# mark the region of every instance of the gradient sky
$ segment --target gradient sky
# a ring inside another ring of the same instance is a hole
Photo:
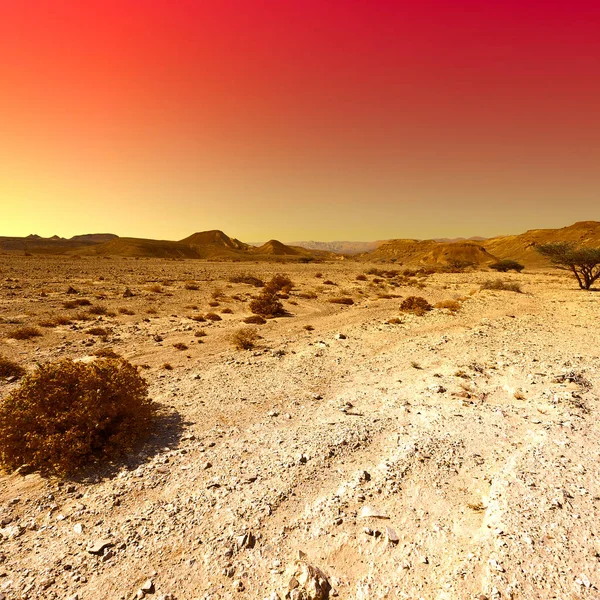
[[[197,230],[218,229],[246,241],[320,239],[372,240],[396,237],[485,236],[540,227],[559,227],[581,220],[600,220],[600,1],[589,0],[0,0],[0,235],[70,235],[100,231],[140,237],[180,239]]]

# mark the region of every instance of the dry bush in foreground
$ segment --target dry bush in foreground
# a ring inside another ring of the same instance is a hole
[[[68,325],[72,323],[72,320],[66,317],[62,316],[58,316],[53,318],[39,321],[39,326],[46,328],[54,328],[60,325]]]
[[[17,363],[1,355],[0,356],[0,378],[4,378],[15,377],[20,378],[25,375],[26,370]]]
[[[440,309],[445,309],[449,310],[454,313],[458,311],[461,306],[459,302],[455,300],[445,300],[439,302],[435,304],[435,308]]]
[[[222,319],[218,314],[211,312],[210,312],[206,314],[205,317],[207,320],[216,321],[221,321]]]
[[[87,331],[90,335],[102,337],[106,337],[109,335],[109,331],[105,328],[101,327],[93,327],[87,330]]]
[[[18,340],[28,340],[32,338],[42,336],[42,332],[35,327],[27,326],[22,326],[9,331],[6,335],[7,338]]]
[[[486,290],[509,291],[518,293],[522,293],[522,290],[520,286],[517,282],[505,282],[501,280],[489,280],[484,282],[481,286],[481,290]]]
[[[173,344],[173,347],[178,350],[183,351],[188,349],[188,347],[185,343],[179,342]]]
[[[340,298],[335,298],[329,299],[330,303],[346,305],[353,305],[355,301],[351,298],[347,297],[338,297]]]
[[[232,334],[232,342],[235,348],[239,350],[248,350],[254,348],[258,339],[260,337],[255,329],[251,328],[243,328],[238,330]]]
[[[84,306],[91,306],[91,301],[87,299],[83,298],[80,299],[65,301],[62,306],[66,309],[73,309],[78,308]]]
[[[266,321],[262,316],[258,315],[252,315],[248,317],[246,317],[243,321],[244,323],[249,324],[254,324],[261,325],[266,323]]]
[[[135,367],[123,359],[101,359],[89,364],[77,363],[68,359],[42,366],[35,372],[25,377],[19,388],[10,394],[0,405],[0,463],[7,469],[15,469],[26,463],[44,472],[71,473],[101,459],[113,459],[127,451],[145,435],[155,413],[155,407],[148,397],[148,386]]]
[[[419,316],[423,315],[427,312],[432,310],[433,307],[431,305],[425,298],[421,297],[414,296],[410,296],[404,300],[401,304],[400,309],[406,312],[411,312]]]
[[[284,314],[284,310],[282,304],[274,292],[270,291],[267,287],[266,289],[258,296],[250,302],[249,307],[252,313],[267,317],[275,317]]]
[[[199,286],[195,281],[191,280],[184,283],[184,289],[191,291],[197,291],[199,290]]]

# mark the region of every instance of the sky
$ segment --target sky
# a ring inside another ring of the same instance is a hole
[[[597,0],[74,0],[0,0],[0,235],[71,235],[95,232],[164,239],[181,239],[196,231],[219,229],[244,241],[281,240],[364,240],[497,235],[600,219],[600,4]]]

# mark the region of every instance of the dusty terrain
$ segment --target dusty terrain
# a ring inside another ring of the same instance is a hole
[[[370,265],[348,261],[319,264],[225,264],[188,261],[4,256],[0,258],[0,353],[28,367],[62,357],[83,358],[106,346],[140,366],[162,411],[159,426],[139,453],[122,463],[68,482],[15,473],[0,476],[0,597],[11,599],[126,599],[151,594],[179,600],[286,597],[297,557],[327,574],[333,597],[356,599],[600,598],[600,514],[599,440],[600,294],[580,292],[569,275],[552,271],[502,275],[503,280],[520,283],[524,293],[479,290],[482,281],[499,276],[483,272],[433,274],[392,285],[387,277],[356,280]],[[242,271],[266,279],[276,272],[288,274],[297,284],[284,304],[290,314],[258,327],[262,340],[253,351],[234,350],[229,336],[249,314],[248,301],[258,288],[228,281]],[[85,298],[109,312],[55,327],[39,327],[43,336],[21,341],[4,337],[13,330],[63,316],[89,316],[89,306],[65,310],[63,302]],[[422,316],[400,313],[400,296],[422,295],[432,302],[462,298],[458,313],[438,308]],[[223,320],[198,322],[190,318],[213,310]],[[352,296],[353,307],[328,303],[335,296]],[[92,325],[108,329],[104,337],[89,335]],[[0,382],[1,397],[18,383]]]

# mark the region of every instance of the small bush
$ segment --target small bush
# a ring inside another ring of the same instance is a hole
[[[388,320],[387,323],[390,324],[396,325],[397,324],[402,324],[403,320],[397,317],[395,317]]]
[[[458,311],[461,306],[459,302],[455,300],[445,300],[439,302],[435,304],[435,309],[445,309],[449,310],[454,313]]]
[[[259,337],[259,336],[256,330],[252,328],[242,328],[233,333],[232,337],[232,341],[235,348],[239,350],[248,350],[254,348]]]
[[[218,314],[211,312],[210,312],[205,315],[205,317],[206,319],[212,321],[221,321],[222,319]]]
[[[5,468],[13,470],[26,463],[45,472],[68,474],[96,461],[116,458],[131,448],[146,435],[155,412],[154,406],[148,398],[148,386],[135,367],[123,359],[101,359],[89,364],[77,363],[67,359],[40,367],[37,371],[25,377],[21,385],[0,404],[0,461]]]
[[[499,280],[489,280],[484,282],[481,286],[481,290],[512,291],[510,292],[522,293],[522,290],[520,286],[517,282],[506,282]]]
[[[489,265],[489,268],[495,270],[499,272],[507,272],[513,270],[520,273],[524,269],[524,265],[521,264],[514,260],[506,259],[497,262]]]
[[[262,325],[266,323],[266,321],[262,316],[258,315],[252,315],[248,317],[247,317],[242,321],[247,324],[251,324]]]
[[[401,304],[400,309],[406,312],[411,312],[419,316],[423,315],[427,312],[432,310],[433,307],[430,304],[425,298],[421,297],[414,296],[410,296],[404,300]]]
[[[317,299],[318,297],[317,293],[314,291],[306,291],[298,294],[298,298],[299,297],[303,299]]]
[[[84,306],[91,306],[91,301],[87,299],[84,298],[78,299],[63,302],[63,307],[66,309],[73,309],[78,308]]]
[[[250,302],[249,307],[252,313],[267,317],[275,317],[284,314],[283,306],[276,294],[267,287],[260,295]]]
[[[333,298],[329,300],[330,303],[346,305],[352,305],[354,304],[354,300],[352,298],[348,297],[341,297],[337,298]]]
[[[173,347],[178,350],[183,351],[188,349],[188,347],[185,343],[179,342],[173,344]]]
[[[123,307],[119,308],[119,313],[125,315],[130,315],[130,316],[135,314],[135,312],[127,308]]]
[[[223,309],[222,309],[221,313],[224,314],[233,314],[233,310],[231,308],[227,307]]]
[[[329,285],[334,286],[336,285],[333,281],[329,280],[324,280],[323,283],[323,285]]]
[[[214,300],[213,301],[209,301],[208,304],[209,306],[214,308],[219,306],[221,304],[218,301]]]
[[[356,280],[361,281],[365,281],[367,280],[367,276],[364,274],[360,274],[356,276]]]
[[[107,315],[109,311],[107,307],[102,305],[98,305],[94,306],[91,306],[88,310],[89,313],[93,315],[103,316]]]
[[[199,330],[198,330],[194,333],[195,337],[199,338],[204,337],[207,335],[206,331],[202,329],[201,329]]]
[[[60,325],[68,325],[72,323],[72,320],[63,316],[59,316],[54,318],[50,319],[43,320],[39,322],[39,326],[47,328],[54,328]]]
[[[17,363],[1,355],[0,356],[0,378],[4,378],[15,377],[20,378],[24,376],[26,372],[24,368]]]
[[[265,286],[265,291],[269,291],[274,294],[274,293],[279,292],[289,293],[294,285],[293,281],[287,276],[282,274],[275,274],[271,279]]]
[[[204,315],[201,314],[195,315],[188,317],[196,322],[206,322],[207,319],[206,319]]]
[[[230,283],[241,283],[251,285],[255,287],[264,287],[265,285],[264,281],[259,278],[247,273],[241,273],[241,274],[230,277],[229,280]]]
[[[7,338],[18,340],[28,340],[33,338],[42,336],[42,332],[35,327],[27,326],[22,326],[9,331],[6,335]]]
[[[156,285],[153,285],[148,288],[150,292],[158,294],[163,293],[164,291],[162,286],[158,284],[154,284]]]
[[[198,291],[199,289],[199,285],[194,281],[191,280],[184,283],[184,289],[191,291]]]
[[[314,329],[314,327],[312,325],[308,324],[304,326],[304,329],[307,331],[313,331]]]
[[[164,363],[162,366],[163,369],[166,370],[170,371],[173,370],[173,366],[169,363]]]

